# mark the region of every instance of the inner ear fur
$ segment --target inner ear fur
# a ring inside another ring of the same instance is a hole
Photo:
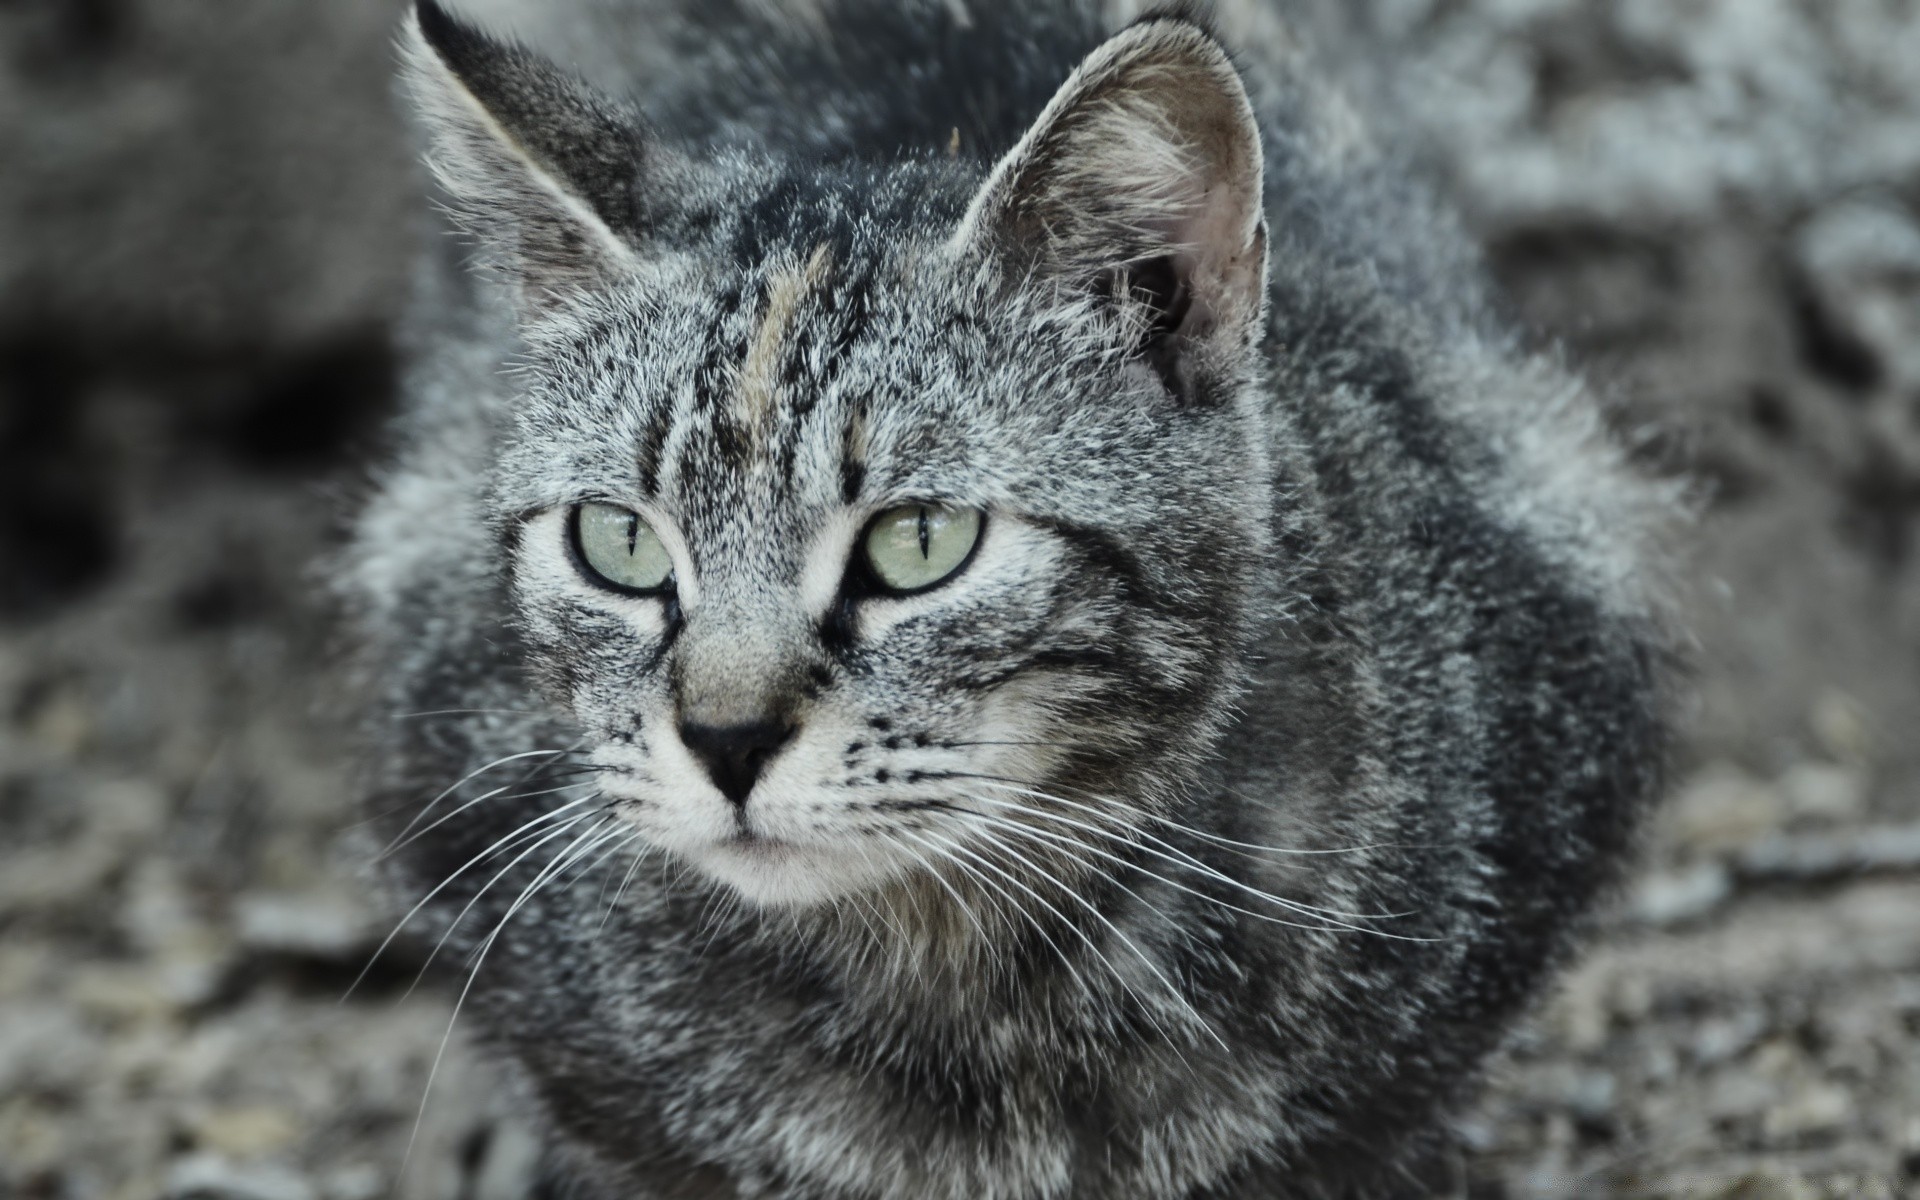
[[[649,176],[660,172],[664,156],[638,113],[596,93],[521,46],[495,39],[453,16],[433,0],[418,0],[401,33],[407,82],[427,133],[427,161],[450,198],[458,219],[477,234],[493,259],[517,285],[527,308],[540,312],[582,290],[609,285],[632,271],[636,242],[648,223],[642,202]]]
[[[1254,336],[1264,304],[1267,253],[1262,200],[1262,152],[1258,126],[1242,82],[1223,48],[1203,28],[1170,16],[1136,23],[1099,46],[1069,77],[1018,144],[996,166],[974,199],[955,237],[963,249],[1008,258],[1016,276],[1032,274],[1107,300],[1138,341],[1141,353],[1174,384],[1180,383],[1181,365],[1196,348],[1226,339],[1243,343]]]

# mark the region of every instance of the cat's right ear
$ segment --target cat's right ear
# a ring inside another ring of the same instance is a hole
[[[1261,337],[1267,278],[1267,239],[1263,201],[1263,151],[1259,125],[1243,84],[1227,53],[1205,28],[1182,16],[1158,15],[1134,23],[1094,50],[1062,85],[1025,135],[994,167],[953,236],[956,248],[1002,262],[1014,278],[1050,281],[1073,293],[1097,298],[1177,396],[1193,401],[1209,391],[1206,380],[1247,352]]]
[[[407,83],[428,135],[427,162],[450,197],[457,218],[475,234],[492,260],[517,287],[523,311],[536,317],[583,292],[606,287],[634,273],[639,245],[649,224],[642,185],[672,166],[636,112],[597,94],[523,47],[497,41],[446,12],[433,0],[419,0],[402,33]]]

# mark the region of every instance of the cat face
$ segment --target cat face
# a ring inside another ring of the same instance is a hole
[[[1234,622],[1221,603],[1261,551],[1257,464],[1222,456],[1257,439],[1221,436],[1244,417],[1235,405],[1182,405],[1086,304],[1045,310],[1008,295],[936,250],[904,248],[848,276],[825,250],[783,254],[717,290],[710,273],[668,291],[630,297],[589,335],[535,359],[528,394],[503,472],[515,524],[514,598],[539,673],[587,732],[607,790],[648,837],[757,898],[797,900],[891,875],[941,842],[950,805],[986,812],[1032,788],[1093,787],[1148,804],[1159,774],[1130,763],[1141,748],[1177,761],[1207,724],[1209,692]],[[585,552],[587,521],[613,521],[612,565],[598,568]],[[950,571],[896,588],[882,574],[900,560]],[[619,584],[620,561],[645,537],[642,573]],[[926,549],[875,524],[920,526],[929,525]],[[740,745],[700,745],[703,730],[736,730]]]
[[[438,119],[436,167],[495,241],[520,293],[528,355],[494,493],[514,611],[532,674],[577,724],[604,794],[649,842],[761,903],[807,905],[945,866],[1003,888],[1023,888],[1022,854],[1045,858],[1141,818],[1167,800],[1223,722],[1270,506],[1260,421],[1249,387],[1264,277],[1257,143],[1238,83],[1216,48],[1185,25],[1121,36],[1089,61],[985,180],[962,164],[908,164],[859,180],[768,163],[693,164],[643,140],[634,121],[556,77],[452,24],[422,31],[415,84]],[[501,114],[546,113],[501,143]]]

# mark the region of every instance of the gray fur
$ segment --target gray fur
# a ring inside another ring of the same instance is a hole
[[[376,688],[369,809],[399,842],[390,876],[432,934],[480,958],[465,1017],[523,1071],[549,1131],[553,1194],[584,1197],[1381,1197],[1423,1193],[1480,1065],[1565,952],[1572,927],[1614,875],[1661,774],[1668,638],[1645,562],[1663,499],[1628,473],[1580,385],[1493,320],[1460,235],[1308,69],[1291,36],[1259,8],[1220,14],[1238,59],[1189,17],[1124,20],[1092,4],[829,0],[796,11],[660,4],[525,7],[525,35],[577,52],[618,103],[426,6],[403,36],[433,166],[485,272],[437,255],[423,270],[409,408],[342,570]],[[952,581],[909,598],[862,593],[848,564],[868,515],[925,498],[983,509],[984,541]],[[647,513],[681,567],[672,598],[616,595],[590,583],[565,550],[566,512],[591,499]],[[725,801],[680,740],[679,726],[772,719],[795,729],[743,806]]]

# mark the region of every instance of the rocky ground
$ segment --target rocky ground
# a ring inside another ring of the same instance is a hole
[[[341,1000],[384,930],[363,885],[329,684],[332,658],[314,563],[393,389],[388,336],[409,246],[407,157],[387,112],[389,6],[379,0],[251,6],[163,5],[157,0],[11,0],[0,10],[0,608],[0,1102],[0,1198],[213,1200],[510,1199],[523,1177],[528,1145],[456,1041],[421,1105],[451,1006],[440,980],[410,992],[420,952],[404,945]],[[1677,791],[1633,887],[1602,920],[1592,949],[1505,1058],[1483,1108],[1461,1116],[1460,1195],[1775,1198],[1920,1195],[1920,265],[1920,12],[1901,0],[1373,0],[1327,7],[1380,54],[1520,312],[1600,378],[1655,468],[1697,478],[1703,512],[1682,557],[1700,664]]]

